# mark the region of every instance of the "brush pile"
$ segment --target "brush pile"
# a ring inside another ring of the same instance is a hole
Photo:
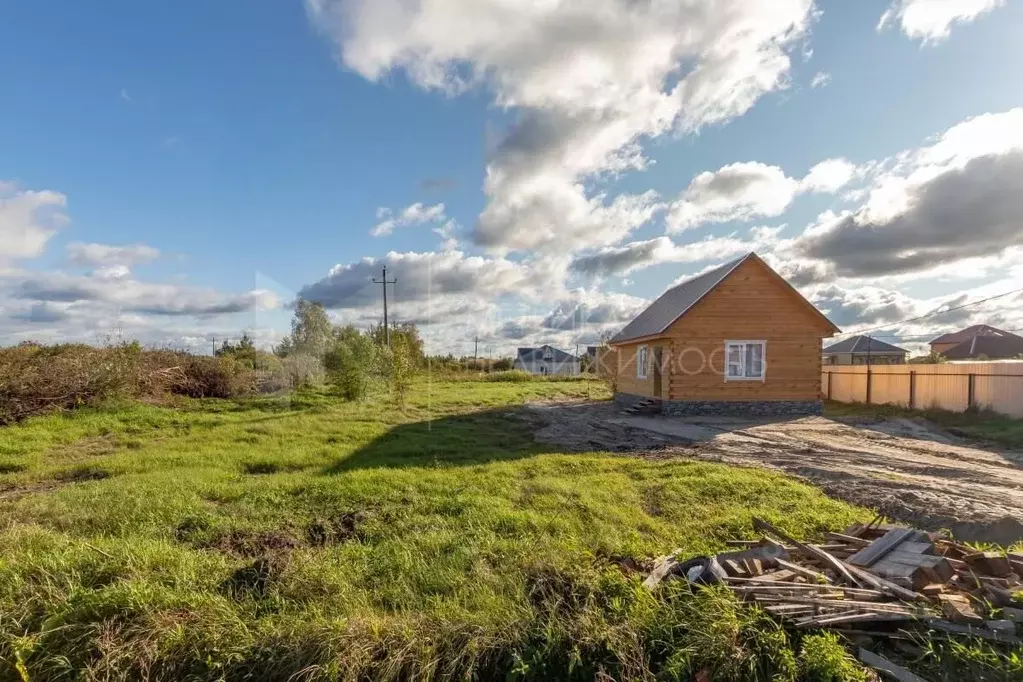
[[[882,523],[856,524],[840,533],[827,533],[826,544],[803,544],[765,521],[754,519],[754,527],[765,535],[758,541],[730,541],[736,550],[687,561],[671,556],[659,560],[643,584],[652,589],[665,579],[684,579],[697,584],[723,584],[742,599],[755,604],[795,628],[827,628],[860,636],[907,639],[924,634],[931,636],[966,636],[1015,645],[1023,644],[1016,631],[1023,626],[1023,554],[981,552],[930,533]]]

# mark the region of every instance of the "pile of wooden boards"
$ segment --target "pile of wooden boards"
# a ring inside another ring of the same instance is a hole
[[[651,588],[672,575],[700,583],[724,583],[734,593],[797,628],[831,628],[861,635],[900,638],[930,632],[932,636],[971,636],[1009,644],[1022,644],[1016,629],[1023,626],[1023,555],[977,551],[937,535],[882,523],[856,524],[840,533],[828,533],[824,544],[801,543],[771,524],[755,518],[754,527],[765,535],[761,540],[729,542],[738,549],[699,560],[684,561],[676,557],[666,557],[657,563],[644,584]]]

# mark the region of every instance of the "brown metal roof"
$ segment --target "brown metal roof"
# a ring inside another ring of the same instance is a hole
[[[945,334],[931,341],[932,344],[937,343],[943,344],[948,343],[958,343],[972,339],[976,337],[1003,337],[1007,336],[1011,337],[1015,335],[988,325],[982,324],[968,327],[959,331]]]
[[[702,274],[693,277],[669,289],[644,310],[617,335],[612,340],[612,344],[661,334],[734,271],[737,267],[750,258],[760,260],[756,253],[750,252],[744,256],[728,262]],[[783,278],[765,264],[764,265],[772,273],[836,332],[840,330],[832,322]]]

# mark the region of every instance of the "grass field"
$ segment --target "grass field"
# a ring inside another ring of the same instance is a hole
[[[619,568],[614,558],[655,556],[680,548],[689,555],[721,549],[726,538],[753,537],[751,517],[760,515],[803,537],[870,517],[870,513],[833,500],[809,486],[770,472],[683,461],[648,461],[599,453],[561,455],[535,443],[513,407],[527,400],[605,396],[595,382],[424,382],[417,383],[406,411],[395,410],[383,397],[351,404],[319,391],[285,399],[185,402],[174,408],[133,404],[39,418],[0,432],[0,679],[581,679],[687,679],[704,668],[717,679],[864,679],[838,641],[825,635],[795,636],[715,590],[691,594],[677,587],[653,596]],[[969,662],[993,670],[1005,661]]]

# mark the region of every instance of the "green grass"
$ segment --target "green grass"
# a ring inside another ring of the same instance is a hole
[[[978,411],[955,412],[937,409],[913,410],[892,405],[868,405],[864,403],[842,403],[828,401],[825,406],[825,415],[837,418],[851,418],[882,419],[896,417],[922,417],[964,436],[994,442],[1010,447],[1023,449],[1023,420],[1010,417],[986,410]]]
[[[593,679],[603,673],[617,679],[687,679],[706,669],[717,679],[815,679],[816,671],[837,671],[832,679],[860,679],[862,672],[830,644],[796,636],[718,590],[691,593],[677,584],[653,596],[616,566],[615,557],[716,552],[728,538],[754,537],[750,519],[760,515],[805,538],[871,516],[778,473],[683,461],[649,461],[600,453],[562,455],[534,442],[514,406],[525,401],[607,396],[594,382],[418,382],[403,413],[380,397],[354,405],[322,392],[281,399],[185,402],[175,409],[135,404],[44,417],[0,432],[0,678],[41,680],[112,679]]]

